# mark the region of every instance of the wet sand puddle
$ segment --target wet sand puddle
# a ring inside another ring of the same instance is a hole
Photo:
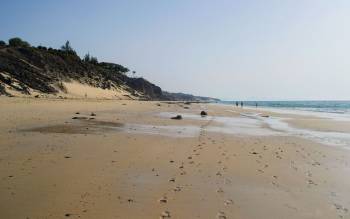
[[[94,120],[90,120],[86,118],[79,118],[78,117],[77,122],[71,122],[63,124],[52,125],[46,126],[36,127],[28,129],[23,129],[22,131],[38,132],[43,133],[52,133],[73,134],[87,134],[100,133],[106,131],[111,131],[124,126],[124,124],[120,123],[112,122],[98,121]]]
[[[347,147],[350,146],[350,133],[349,133],[318,131],[314,130],[290,127],[285,120],[290,118],[271,117],[260,113],[243,113],[238,117],[213,116],[201,117],[200,115],[188,114],[182,114],[185,119],[198,119],[211,120],[221,125],[211,125],[206,128],[207,131],[212,132],[217,132],[229,134],[259,136],[292,136],[299,137],[311,140],[322,144]],[[170,117],[176,115],[176,113],[168,113],[160,113],[160,117]]]
[[[78,118],[77,121],[63,124],[52,125],[46,126],[37,127],[21,130],[31,132],[50,133],[73,134],[97,134],[107,132],[111,132],[115,131],[122,132],[143,134],[158,135],[166,136],[171,137],[193,137],[198,136],[201,127],[193,126],[178,126],[172,125],[166,126],[141,124],[125,123],[109,122],[105,121],[91,120],[88,118]]]
[[[238,117],[212,116],[207,116],[203,117],[199,115],[187,113],[182,113],[183,120],[200,120],[207,121],[206,131],[211,132],[248,136],[294,136],[309,139],[327,145],[350,146],[350,133],[329,132],[312,130],[290,127],[284,120],[289,118],[269,117],[265,117],[261,114],[257,113],[248,113],[242,114]],[[158,135],[170,137],[197,137],[201,130],[201,126],[191,125],[159,125],[128,123],[120,123],[116,122],[100,121],[86,117],[79,117],[74,121],[63,124],[31,128],[23,131],[28,131],[46,133],[79,134],[96,134],[104,132],[112,132],[114,131],[141,134]],[[168,119],[178,114],[171,112],[162,112],[157,116]]]

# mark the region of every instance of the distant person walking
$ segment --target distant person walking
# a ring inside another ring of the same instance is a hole
[[[239,105],[238,101],[236,101],[236,107],[240,106]]]
[[[242,108],[243,108],[243,101],[240,102],[242,103],[240,103]]]
[[[256,101],[255,104],[256,108],[258,108],[258,103]]]

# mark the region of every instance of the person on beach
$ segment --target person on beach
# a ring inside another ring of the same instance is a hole
[[[239,104],[237,100],[236,102],[236,106],[237,108]]]
[[[255,104],[256,108],[258,108],[258,103],[256,101]]]
[[[242,108],[243,108],[243,101],[240,102],[242,103],[240,103]]]

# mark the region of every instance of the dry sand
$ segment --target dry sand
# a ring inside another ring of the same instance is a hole
[[[246,219],[271,218],[350,218],[349,210],[350,204],[349,151],[344,148],[323,145],[306,139],[290,136],[250,136],[208,131],[219,123],[211,118],[172,120],[165,116],[159,116],[161,112],[172,112],[185,115],[189,113],[198,114],[203,109],[213,116],[239,117],[241,112],[255,111],[223,106],[200,104],[173,104],[153,102],[98,100],[69,100],[13,98],[0,98],[0,218],[95,218],[242,218]],[[188,130],[170,132],[166,135],[156,135],[158,127],[197,127],[189,137],[185,135]],[[322,119],[322,129],[332,130],[332,124],[328,127]],[[295,120],[295,125],[304,127],[302,122]],[[346,123],[341,130],[346,131],[350,124]],[[156,131],[146,134],[154,126]],[[129,124],[141,124],[144,126],[133,126]]]

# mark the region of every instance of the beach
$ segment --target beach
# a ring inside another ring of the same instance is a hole
[[[242,108],[229,105],[198,103],[117,100],[21,98],[0,97],[0,218],[184,218],[240,218],[244,219],[273,218],[326,218],[350,218],[349,210],[350,205],[349,150],[350,121],[343,121],[303,114],[293,114],[289,112],[280,112],[257,108]],[[169,119],[177,115],[183,115],[181,120]],[[209,115],[201,118],[200,111],[206,111]]]

